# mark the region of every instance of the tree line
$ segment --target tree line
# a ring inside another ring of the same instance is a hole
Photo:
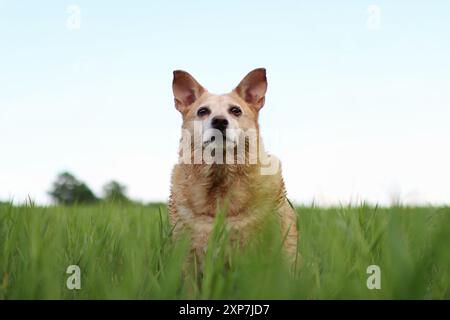
[[[103,197],[99,197],[90,189],[86,183],[78,179],[72,174],[68,172],[62,172],[57,177],[51,189],[48,193],[56,204],[63,205],[86,204],[93,204],[101,201],[121,203],[129,203],[134,202],[126,195],[126,186],[114,180],[109,182],[103,186]]]

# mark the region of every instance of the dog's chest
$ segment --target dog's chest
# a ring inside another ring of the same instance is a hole
[[[278,184],[271,183],[259,175],[254,175],[250,172],[228,171],[223,172],[211,171],[195,171],[193,167],[185,166],[175,167],[173,177],[171,203],[171,213],[172,221],[176,226],[176,232],[186,229],[191,231],[194,243],[198,242],[199,246],[206,241],[213,228],[215,219],[218,213],[224,213],[226,226],[231,231],[232,235],[247,236],[263,218],[267,203],[274,204],[277,191],[272,189],[279,189]],[[225,168],[229,171],[234,168]]]
[[[238,177],[228,174],[224,174],[220,171],[213,174],[196,179],[186,178],[183,184],[185,186],[176,191],[183,194],[181,205],[189,209],[191,216],[209,216],[214,217],[219,211],[225,211],[227,216],[234,216],[244,214],[248,211],[248,206],[252,198],[252,188],[245,177]]]
[[[203,242],[207,240],[214,227],[216,215],[212,214],[199,214],[184,206],[177,206],[176,210],[178,215],[178,223],[180,223],[179,228],[191,230],[193,237],[198,241]],[[225,216],[225,223],[226,227],[231,233],[231,237],[238,236],[240,237],[245,236],[249,233],[249,230],[255,229],[255,225],[262,221],[262,216],[259,212],[248,209],[243,211],[235,213],[231,216],[228,212],[224,212]]]

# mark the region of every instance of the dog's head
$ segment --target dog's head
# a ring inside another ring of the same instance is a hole
[[[258,131],[258,115],[259,111],[264,105],[267,86],[266,71],[262,68],[254,70],[247,74],[235,89],[228,93],[219,95],[210,93],[193,78],[189,73],[180,70],[174,71],[173,86],[173,91],[176,109],[183,115],[183,129],[189,131],[193,136],[198,135],[202,138],[201,144],[204,146],[220,142],[224,147],[229,146],[235,146],[238,142],[241,134],[251,130]]]

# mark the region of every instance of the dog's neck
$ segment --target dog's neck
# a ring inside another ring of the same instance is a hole
[[[178,166],[180,174],[179,184],[186,186],[184,198],[192,200],[186,201],[185,206],[197,214],[202,215],[214,215],[219,204],[230,204],[228,215],[235,215],[243,213],[250,203],[257,203],[261,205],[265,204],[269,206],[280,201],[283,195],[284,189],[282,180],[279,172],[270,174],[264,173],[264,170],[267,166],[269,156],[261,148],[255,164],[246,163],[218,164],[219,163],[208,164],[203,162],[197,164],[193,163],[179,163]]]
[[[246,146],[243,157],[239,158],[236,148],[233,153],[234,156],[231,162],[227,158],[226,151],[224,151],[222,159],[224,161],[217,163],[208,163],[202,159],[201,163],[196,163],[194,154],[195,154],[194,146],[192,145],[190,163],[181,165],[190,167],[190,171],[196,178],[203,182],[205,186],[212,190],[223,188],[225,189],[232,184],[238,179],[241,184],[251,180],[253,181],[258,180],[258,176],[260,176],[261,162],[265,162],[267,155],[261,142],[256,150],[259,150],[258,154],[254,156],[250,161],[249,148]],[[180,152],[180,163],[182,159],[181,149]]]

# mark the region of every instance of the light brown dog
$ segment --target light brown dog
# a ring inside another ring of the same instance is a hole
[[[171,183],[171,195],[169,201],[170,220],[174,227],[173,234],[176,238],[182,231],[190,232],[192,249],[200,260],[204,255],[216,212],[221,208],[226,208],[225,221],[231,236],[245,243],[269,213],[279,218],[285,249],[292,258],[297,252],[297,217],[286,197],[284,184],[277,159],[267,154],[259,138],[258,114],[264,104],[267,87],[266,70],[261,68],[250,71],[234,90],[227,94],[219,95],[210,93],[204,88],[186,71],[174,71],[173,88],[176,109],[183,115],[183,136],[180,153],[180,161],[173,169]],[[248,132],[253,132],[255,148],[250,147],[252,135]],[[194,137],[194,141],[183,139],[187,136]]]

